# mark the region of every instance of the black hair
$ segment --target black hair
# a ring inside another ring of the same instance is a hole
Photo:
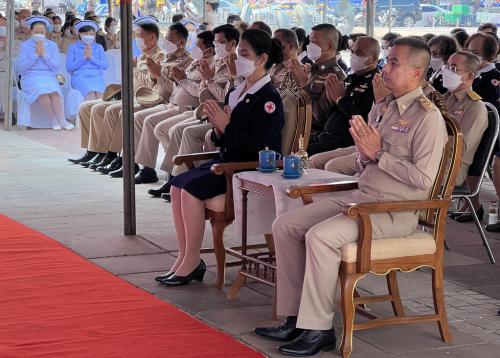
[[[217,27],[213,29],[213,34],[215,35],[218,33],[224,33],[225,38],[228,42],[232,40],[236,41],[236,45],[239,43],[240,35],[239,31],[232,25],[228,24],[224,24]]]
[[[172,23],[176,23],[181,21],[185,16],[184,14],[180,13],[178,14],[174,14],[172,17]]]
[[[301,42],[303,47],[298,50],[305,51],[307,50],[307,46],[309,43],[309,37],[308,37],[306,32],[303,28],[299,27],[292,27],[291,30],[292,30],[296,33],[299,43],[299,47]]]
[[[431,39],[428,43],[429,48],[430,47],[438,44],[442,59],[446,62],[452,54],[458,51],[458,44],[454,38],[449,36],[444,35],[440,35]]]
[[[392,46],[392,43],[397,39],[401,37],[400,35],[396,33],[388,32],[381,38],[381,40],[389,42],[389,46]]]
[[[491,63],[496,57],[498,52],[499,46],[498,41],[492,34],[479,32],[472,35],[466,42],[465,46],[468,47],[471,41],[476,38],[483,38],[482,54],[482,58]]]
[[[255,26],[256,28],[265,32],[271,37],[272,35],[272,30],[269,25],[262,21],[254,21],[251,25],[251,26]]]
[[[241,41],[245,40],[250,45],[257,56],[264,54],[268,54],[268,60],[265,65],[265,69],[268,70],[275,64],[283,63],[283,53],[281,45],[277,40],[271,38],[267,32],[257,29],[247,29],[241,36]]]
[[[232,14],[228,16],[226,22],[228,24],[232,24],[232,22],[235,22],[242,21],[241,17],[238,15]]]
[[[147,33],[152,34],[154,34],[156,39],[158,39],[160,35],[159,27],[155,24],[151,23],[143,23],[138,25],[141,29]]]
[[[497,26],[495,24],[491,23],[483,23],[478,27],[478,31],[483,31],[487,29],[491,29],[493,34],[494,34],[496,38],[497,34]]]
[[[57,15],[55,15],[51,17],[52,22],[54,22],[56,20],[60,20],[62,23],[62,19]]]
[[[169,31],[174,31],[178,34],[185,40],[187,40],[189,35],[189,33],[187,29],[183,24],[179,23],[175,23],[170,26],[169,27]]]
[[[203,31],[197,35],[197,39],[198,38],[202,40],[204,45],[207,49],[209,48],[213,48],[214,46],[213,41],[214,43],[214,35],[212,31]]]
[[[452,35],[455,39],[460,47],[463,49],[465,48],[465,44],[467,40],[470,36],[468,35],[466,31],[458,31],[454,33]]]
[[[41,16],[43,15],[39,12],[41,11],[33,10],[31,13],[32,16]]]
[[[44,22],[40,21],[35,21],[37,22],[33,22],[30,27],[30,30],[33,30],[34,26],[38,24],[43,24],[43,26],[44,26],[46,30],[48,30],[47,27],[47,26]]]
[[[290,43],[293,47],[298,49],[299,45],[299,44],[296,33],[292,30],[281,28],[276,30],[275,31],[275,36],[278,32],[279,33],[284,37],[286,42]]]
[[[54,10],[53,9],[49,7],[50,8],[46,8],[44,14],[46,14],[50,12],[54,12]]]
[[[407,37],[401,37],[397,39],[393,42],[391,46],[409,46],[409,53],[408,60],[414,64],[417,63],[417,67],[421,67],[423,70],[424,76],[428,69],[430,63],[431,53],[428,45],[424,41],[414,37],[409,36]]]
[[[339,35],[337,47],[337,52],[344,51],[349,49],[349,36],[347,35],[341,35],[340,31],[339,34]]]
[[[221,3],[217,2],[215,3],[206,3],[211,6],[212,6],[213,10],[216,11],[217,11],[220,4]]]
[[[95,29],[91,26],[88,25],[86,26],[81,27],[78,31],[80,33],[84,33],[90,31],[94,31],[95,33]]]
[[[114,21],[115,22],[117,21],[112,17],[107,17],[105,21],[105,29],[108,29],[111,25]]]
[[[432,33],[427,33],[423,35],[422,36],[426,43],[430,43],[428,42],[435,37],[436,37],[436,35]]]
[[[92,16],[96,16],[95,15],[94,11],[89,11],[91,10],[87,11],[86,11],[84,15],[84,19],[87,20],[91,18]]]
[[[454,34],[454,33],[462,31],[465,32],[467,31],[463,28],[455,28],[451,30],[450,33],[450,34]]]
[[[56,15],[56,13],[52,11],[48,12],[47,12],[42,16],[48,17],[46,18],[51,18]]]
[[[69,22],[70,26],[74,26],[76,23],[81,21],[81,19],[74,17],[76,18],[71,19]]]

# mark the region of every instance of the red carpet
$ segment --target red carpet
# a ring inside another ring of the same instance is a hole
[[[225,334],[206,325],[174,307],[127,283],[80,257],[50,238],[10,219],[0,215],[0,357],[66,357],[70,358],[83,357],[101,358],[122,357],[146,358],[161,357],[262,357],[262,355]]]

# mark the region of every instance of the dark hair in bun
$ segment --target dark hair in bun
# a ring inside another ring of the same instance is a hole
[[[274,64],[280,64],[283,60],[283,51],[281,45],[267,33],[264,31],[256,29],[247,29],[241,36],[241,40],[245,40],[250,45],[257,56],[264,54],[268,54],[268,60],[265,66],[266,70],[270,69]]]

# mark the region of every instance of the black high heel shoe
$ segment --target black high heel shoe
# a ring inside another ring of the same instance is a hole
[[[472,222],[474,219],[472,213],[465,213],[455,218],[456,221],[459,222]],[[475,211],[479,221],[483,221],[482,220],[484,216],[484,210],[482,205]]]
[[[169,278],[174,275],[174,272],[169,272],[169,273],[162,275],[157,276],[155,277],[155,281],[160,282],[160,283],[164,280]]]
[[[196,281],[202,282],[206,271],[206,266],[203,260],[200,260],[200,264],[195,268],[193,272],[186,276],[181,276],[173,275],[160,282],[168,286],[181,286],[186,285],[193,280],[198,280]]]

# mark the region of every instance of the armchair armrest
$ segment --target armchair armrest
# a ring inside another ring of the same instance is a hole
[[[430,209],[445,209],[449,207],[452,198],[446,198],[442,199],[432,199],[416,201],[399,201],[375,203],[350,204],[343,207],[343,214],[354,219],[359,218],[359,236],[357,244],[357,271],[360,273],[366,273],[370,271],[371,259],[372,229],[370,214],[385,212],[406,211],[412,211]]]
[[[192,164],[196,161],[215,159],[219,158],[219,152],[206,152],[204,153],[198,153],[192,154],[178,155],[174,156],[173,161],[175,165],[180,165],[184,164],[190,169],[192,169],[194,165]]]
[[[313,184],[305,186],[291,188],[287,190],[287,193],[290,198],[295,199],[302,198],[302,200],[305,205],[309,204],[313,202],[312,195],[314,194],[334,192],[353,190],[358,188],[358,180],[347,180],[331,183]]]
[[[220,163],[212,165],[211,170],[213,174],[220,175],[224,174],[225,172],[229,172],[249,170],[255,170],[259,165],[259,161],[253,162],[240,162]],[[282,167],[282,161],[280,160],[276,162],[277,169]]]

